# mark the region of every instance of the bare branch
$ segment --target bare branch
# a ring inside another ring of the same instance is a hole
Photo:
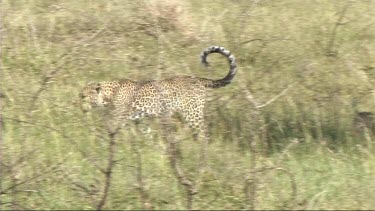
[[[256,130],[260,132],[254,134],[251,140],[248,141],[250,142],[251,160],[250,167],[251,171],[255,171],[257,168],[257,155],[256,144],[257,140],[265,137],[264,132],[265,134],[265,123],[263,118],[262,118],[260,109],[257,107],[259,104],[255,99],[251,92],[247,88],[243,81],[240,85],[244,94],[246,99],[252,104],[254,109],[251,109],[251,115],[255,117],[250,119],[255,119],[256,126]],[[257,183],[258,180],[256,172],[251,175],[251,183],[246,179],[245,184],[244,190],[246,197],[246,201],[248,205],[250,210],[255,210],[256,208]],[[263,141],[262,139],[258,141]]]
[[[81,40],[77,42],[76,46],[73,47],[68,51],[60,56],[57,60],[57,65],[49,72],[44,75],[39,88],[34,94],[30,101],[29,116],[30,117],[34,108],[35,104],[41,93],[45,90],[47,85],[56,74],[63,70],[63,66],[67,65],[67,61],[70,61],[67,59],[74,59],[80,48],[84,48],[92,44],[88,41],[90,41],[94,39],[107,28],[104,26],[89,37]]]
[[[331,33],[330,39],[328,43],[326,52],[327,56],[336,56],[337,54],[337,52],[333,50],[334,46],[335,46],[337,31],[339,27],[339,26],[344,25],[343,22],[343,20],[350,5],[351,5],[351,1],[348,1],[348,2],[344,7],[339,14],[340,14],[338,19],[335,24]]]
[[[289,171],[285,169],[278,167],[274,169],[274,170],[283,172],[287,174],[290,178],[291,187],[292,191],[290,199],[284,203],[287,205],[287,203],[293,203],[293,205],[296,201],[297,191],[297,185],[294,174],[293,174]]]
[[[142,157],[137,144],[134,137],[130,139],[130,142],[133,153],[135,155],[136,163],[136,167],[135,165],[136,172],[137,188],[139,192],[140,196],[140,200],[143,206],[143,209],[153,209],[153,207],[149,200],[149,196],[145,189],[145,187],[143,177],[143,166]],[[139,129],[137,124],[136,126],[137,130],[135,131],[139,134],[141,134],[141,133]]]
[[[179,156],[181,154],[180,150],[178,146],[178,141],[173,138],[171,133],[172,130],[170,126],[170,122],[166,119],[165,118],[163,122],[162,120],[163,131],[164,135],[163,134],[163,138],[167,143],[167,151],[171,166],[176,176],[178,181],[181,185],[185,187],[186,192],[187,196],[186,201],[187,199],[187,209],[191,211],[193,204],[193,199],[194,195],[198,193],[198,192],[195,186],[185,174],[181,167]]]
[[[6,119],[20,123],[22,123],[40,127],[53,131],[57,133],[62,137],[68,141],[72,144],[78,147],[75,148],[80,152],[81,156],[91,162],[91,164],[95,166],[97,168],[103,173],[106,171],[100,167],[94,160],[90,159],[86,152],[80,149],[79,144],[74,140],[65,135],[64,132],[58,129],[54,128],[50,126],[45,125],[31,122],[27,121],[20,120],[15,118],[5,117],[3,118]]]
[[[4,79],[3,74],[3,62],[2,64],[3,58],[3,51],[2,47],[3,41],[3,31],[4,33],[3,24],[3,15],[4,13],[3,8],[3,4],[2,0],[0,0],[0,78]],[[3,147],[3,111],[1,99],[3,96],[3,90],[0,89],[0,160],[3,161],[3,151],[2,153]],[[0,193],[3,192],[3,183],[2,185],[3,179],[3,168],[0,164]],[[1,205],[2,205],[2,201],[0,196],[0,205]],[[0,208],[2,211],[2,207],[0,206]]]
[[[104,174],[105,177],[104,182],[104,186],[100,200],[98,205],[97,206],[97,210],[102,210],[105,205],[106,204],[109,192],[111,186],[113,169],[115,165],[114,155],[115,153],[115,147],[116,143],[115,138],[119,130],[118,128],[113,132],[112,133],[111,128],[108,128],[109,142],[107,160],[107,165]]]
[[[169,158],[171,163],[171,165],[175,173],[180,184],[184,186],[187,192],[187,209],[190,210],[192,209],[193,200],[193,196],[198,192],[193,184],[187,177],[181,167],[180,162],[178,158],[178,154],[180,154],[179,149],[177,145],[177,142],[173,140],[169,140],[168,150],[169,154]]]
[[[48,170],[35,175],[35,176],[28,178],[20,182],[14,184],[4,189],[0,192],[0,195],[7,194],[10,190],[14,190],[17,187],[24,184],[28,183],[28,182],[36,180],[41,177],[46,176],[47,176],[47,174],[54,172],[60,169],[58,168],[66,161],[61,161],[63,162],[60,162],[54,166],[52,167]]]
[[[278,99],[282,96],[286,94],[289,90],[290,89],[295,86],[298,82],[294,82],[291,84],[289,84],[287,88],[286,88],[278,94],[269,100],[265,103],[261,105],[256,106],[256,108],[262,108],[270,104]]]

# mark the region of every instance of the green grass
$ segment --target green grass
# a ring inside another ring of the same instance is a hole
[[[223,77],[227,70],[227,62],[221,57],[214,55],[210,57],[211,67],[208,71],[199,64],[200,51],[211,45],[225,46],[235,55],[239,66],[238,74],[232,84],[224,88],[209,91],[207,98],[206,123],[211,138],[207,148],[208,168],[203,174],[197,174],[202,143],[191,140],[189,129],[179,129],[174,136],[180,141],[182,167],[189,178],[203,181],[193,203],[193,209],[374,209],[375,186],[373,180],[375,174],[374,123],[372,119],[365,130],[355,128],[357,112],[375,112],[375,49],[373,45],[375,37],[375,4],[370,1],[250,1],[246,0],[232,1],[187,0],[183,1],[94,1],[2,0],[1,61],[1,100],[3,120],[1,170],[1,190],[6,192],[1,195],[0,208],[5,209],[96,209],[104,186],[104,174],[100,171],[107,166],[109,140],[104,125],[101,110],[85,116],[76,104],[79,92],[87,82],[125,78],[136,80],[162,79],[182,74],[213,78]],[[130,125],[119,134],[115,148],[115,161],[108,198],[104,209],[145,209],[137,181],[139,158],[132,147],[136,147],[141,157],[143,181],[148,203],[156,209],[186,209],[186,195],[184,187],[180,185],[170,166],[165,144],[161,137],[157,120],[145,120],[139,126],[141,131],[150,128],[150,133],[135,132],[136,125]],[[254,113],[255,108],[246,96],[246,88],[260,105],[265,103],[290,86],[281,97]],[[255,187],[255,195],[251,195],[251,187]]]

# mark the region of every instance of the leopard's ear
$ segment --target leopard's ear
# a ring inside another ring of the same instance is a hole
[[[99,93],[101,89],[101,84],[96,82],[91,82],[87,83],[88,88],[89,87],[92,87],[92,89]]]
[[[94,86],[95,89],[98,94],[101,90],[101,84],[100,83],[96,83]]]

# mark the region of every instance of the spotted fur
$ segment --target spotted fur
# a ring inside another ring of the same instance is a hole
[[[204,127],[203,111],[205,102],[205,92],[207,88],[216,88],[223,87],[229,84],[236,75],[237,68],[235,58],[229,51],[222,47],[216,46],[205,48],[201,55],[201,61],[204,65],[208,66],[207,56],[212,53],[218,53],[223,55],[228,59],[229,65],[229,72],[224,78],[216,80],[190,76],[177,76],[169,79],[140,82],[129,80],[107,81],[96,83],[89,83],[83,90],[80,95],[82,103],[82,110],[86,112],[95,106],[104,107],[109,105],[113,105],[113,113],[116,118],[127,119],[133,120],[147,116],[164,116],[168,117],[177,112],[182,114],[190,127],[200,130]]]

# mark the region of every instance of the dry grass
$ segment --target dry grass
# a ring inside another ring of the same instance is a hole
[[[375,113],[375,60],[374,37],[375,5],[370,1],[253,1],[243,0],[223,1],[194,0],[184,1],[50,1],[46,0],[18,1],[3,0],[1,12],[1,84],[2,126],[0,206],[4,209],[186,209],[186,190],[177,176],[167,150],[170,143],[162,141],[158,120],[147,120],[119,132],[113,141],[104,126],[101,111],[88,115],[82,114],[75,103],[81,87],[89,81],[111,80],[119,78],[128,78],[136,80],[160,79],[182,74],[214,78],[222,77],[227,70],[227,63],[219,56],[209,57],[212,66],[208,71],[201,67],[198,60],[200,51],[210,45],[221,45],[230,49],[237,58],[239,71],[233,83],[225,88],[211,91],[208,95],[206,116],[210,142],[207,147],[207,170],[198,173],[202,143],[192,141],[188,129],[178,129],[172,139],[178,141],[175,149],[180,151],[179,164],[188,179],[199,182],[197,194],[192,198],[193,209],[373,209],[375,205],[370,198],[375,194],[374,177],[374,119],[368,116]],[[364,121],[359,118],[364,112],[369,114]]]

